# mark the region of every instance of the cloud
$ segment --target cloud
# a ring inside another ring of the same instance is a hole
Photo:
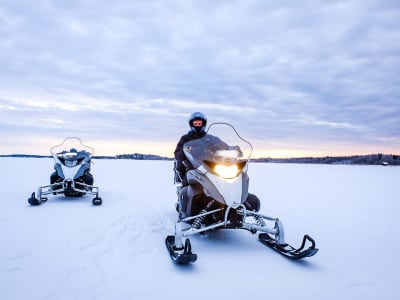
[[[81,134],[98,139],[150,141],[159,140],[171,145],[187,130],[186,119],[191,112],[201,110],[209,116],[209,120],[232,122],[257,143],[282,144],[282,148],[290,149],[302,144],[308,148],[321,148],[322,144],[353,144],[355,149],[360,145],[374,149],[378,146],[389,151],[400,146],[399,107],[400,84],[397,73],[400,67],[400,44],[395,42],[400,38],[400,5],[395,1],[304,1],[300,4],[295,1],[167,1],[120,1],[116,3],[88,0],[60,2],[37,1],[34,6],[17,1],[2,4],[0,8],[0,63],[2,67],[0,74],[0,131],[3,135],[42,134],[54,137],[69,133]]]

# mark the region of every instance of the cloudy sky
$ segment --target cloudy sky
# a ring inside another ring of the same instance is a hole
[[[207,115],[209,122],[228,121],[253,144],[257,155],[276,157],[314,155],[335,155],[381,153],[400,153],[400,2],[396,0],[301,1],[261,0],[197,0],[141,1],[71,0],[67,1],[45,0],[0,0],[0,154],[20,153],[47,154],[50,146],[60,143],[66,136],[77,136],[96,149],[96,154],[148,153],[172,156],[177,140],[188,130],[187,119],[193,111],[201,111]]]

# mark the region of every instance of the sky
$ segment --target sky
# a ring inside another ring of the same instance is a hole
[[[192,112],[201,110],[208,118],[208,122],[228,121],[253,144],[255,157],[280,157],[368,154],[375,153],[400,154],[400,78],[400,4],[397,0],[303,1],[224,0],[184,1],[99,1],[0,0],[0,154],[24,153],[47,155],[52,145],[59,144],[66,136],[77,136],[95,148],[97,155],[111,155],[127,153],[148,153],[172,157],[178,138],[189,130],[187,119]]]

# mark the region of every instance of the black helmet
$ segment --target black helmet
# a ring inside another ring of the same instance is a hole
[[[202,132],[204,132],[206,127],[207,122],[207,118],[206,117],[203,113],[199,112],[195,112],[191,114],[188,120],[189,125],[192,131],[197,133]],[[192,122],[196,120],[200,120],[203,122],[201,126],[194,126]]]

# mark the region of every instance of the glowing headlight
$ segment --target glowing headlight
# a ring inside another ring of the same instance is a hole
[[[239,173],[239,169],[237,165],[215,165],[215,172],[220,176],[227,179],[236,177],[238,174]]]

